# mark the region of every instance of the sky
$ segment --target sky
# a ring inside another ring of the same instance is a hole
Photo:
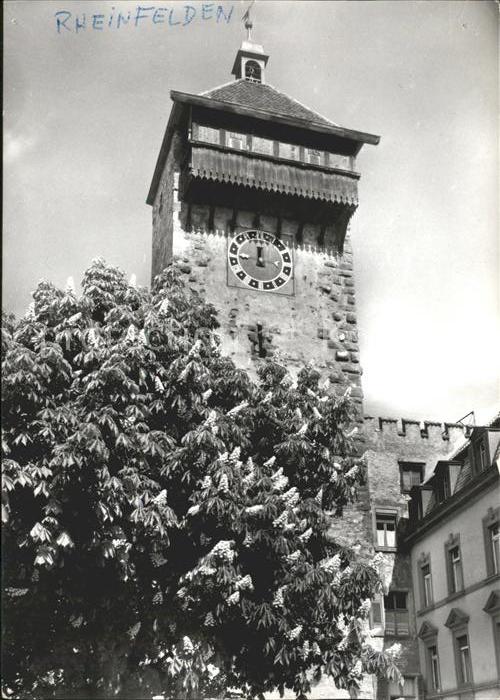
[[[253,8],[254,38],[270,55],[266,81],[344,127],[381,135],[379,146],[364,146],[358,159],[360,204],[351,224],[366,413],[373,415],[453,421],[474,410],[479,422],[489,419],[500,403],[499,364],[498,115],[498,8],[494,2],[337,1],[333,2],[257,0]],[[151,261],[151,210],[145,201],[170,109],[170,89],[198,93],[231,80],[232,61],[245,34],[241,19],[249,2],[223,2],[217,23],[216,4],[197,2],[143,2],[142,7],[164,8],[152,22],[153,9],[133,26],[138,2],[79,0],[7,1],[4,6],[4,138],[3,307],[22,315],[40,277],[64,286],[68,275],[78,280],[93,258],[100,255],[148,285]],[[117,16],[131,11],[133,20],[117,28]],[[86,14],[86,27],[75,32],[75,17]],[[185,24],[185,4],[194,8]]]

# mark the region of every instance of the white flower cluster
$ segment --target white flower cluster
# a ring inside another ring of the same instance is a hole
[[[155,389],[160,392],[163,392],[165,388],[161,380],[158,376],[155,376],[154,385],[155,385]]]
[[[200,506],[199,504],[195,504],[188,509],[187,514],[189,516],[193,516],[197,515],[200,510]]]
[[[298,625],[287,633],[287,635],[286,635],[289,640],[293,640],[298,638],[299,637],[301,633],[303,628],[302,625]]]
[[[209,414],[205,422],[206,425],[210,426],[214,425],[217,419],[217,413],[216,411],[212,409],[209,413]]]
[[[203,479],[201,484],[201,488],[203,489],[207,489],[211,487],[212,485],[212,480],[210,476],[211,475],[206,475]]]
[[[233,450],[230,455],[230,458],[234,460],[239,460],[240,458],[241,452],[241,448],[240,446],[236,446]]]
[[[227,474],[224,473],[221,477],[219,481],[219,483],[218,490],[224,492],[222,493],[227,493],[229,490],[229,483]]]
[[[268,467],[272,467],[274,464],[276,460],[276,458],[273,454],[267,461],[263,463],[263,466]]]
[[[272,604],[275,607],[283,607],[284,603],[284,591],[286,587],[287,586],[283,586],[279,588],[278,588],[274,596]]]
[[[159,313],[163,314],[167,314],[168,312],[169,306],[169,302],[167,298],[165,298],[161,303],[159,309]]]
[[[247,532],[243,542],[243,546],[248,547],[250,547],[253,541],[252,537],[251,537],[250,533]]]
[[[207,576],[211,576],[215,574],[217,571],[215,568],[210,566],[205,563],[204,562],[197,570],[197,572],[201,575]]]
[[[358,659],[352,669],[352,674],[359,675],[362,673],[362,663],[360,659]]]
[[[295,550],[294,552],[286,556],[286,558],[287,562],[292,563],[293,563],[299,560],[301,556],[301,551],[299,550]]]
[[[282,499],[284,500],[286,507],[291,508],[295,507],[298,503],[300,499],[299,493],[296,487],[292,487],[282,495]]]
[[[128,328],[125,340],[129,342],[135,342],[137,338],[137,328],[132,323]]]
[[[255,470],[252,458],[250,456],[246,463],[246,468],[248,473],[246,475],[243,479],[243,484],[248,487],[254,483],[255,479]]]
[[[355,477],[358,473],[359,471],[359,467],[356,465],[354,466],[346,472],[345,477],[347,478],[351,478]]]
[[[247,401],[243,401],[243,402],[229,410],[227,416],[232,416],[236,415],[249,405]]]
[[[99,344],[99,337],[96,332],[95,328],[90,328],[87,335],[87,341],[90,346],[96,348]]]
[[[314,656],[318,656],[321,655],[321,650],[317,642],[313,642],[312,646],[311,651]]]
[[[346,637],[349,631],[349,627],[346,621],[346,619],[344,613],[340,613],[337,619],[337,626],[339,630],[342,633],[343,637]]]
[[[202,347],[202,343],[200,339],[198,339],[193,345],[189,352],[188,353],[188,357],[190,357],[190,358],[199,353],[199,351]]]
[[[303,643],[302,647],[299,653],[302,659],[306,660],[310,653],[310,647],[309,640],[306,639]]]
[[[216,677],[220,673],[220,669],[216,666],[213,664],[209,663],[206,668],[210,679],[211,680]]]
[[[275,479],[273,479],[273,491],[278,492],[278,493],[282,491],[287,487],[289,482],[288,478],[284,475],[280,475]]]
[[[315,500],[320,506],[322,505],[323,497],[323,487],[321,487],[316,495]]]
[[[309,528],[299,536],[299,538],[301,541],[302,542],[307,542],[310,538],[312,534],[312,528]]]
[[[194,649],[194,647],[192,642],[188,636],[184,636],[183,639],[183,651],[186,653],[193,653]]]
[[[230,562],[234,559],[235,553],[232,548],[234,545],[234,540],[222,540],[217,543],[209,553],[205,559],[211,559],[215,557],[220,557],[220,558]]]
[[[237,604],[240,600],[240,594],[239,590],[238,590],[233,593],[227,598],[227,602],[230,606],[231,605]]]
[[[288,523],[288,511],[284,510],[281,515],[276,518],[273,522],[273,527],[278,528],[285,527]]]
[[[335,554],[334,556],[329,558],[322,561],[319,566],[328,573],[333,575],[339,571],[341,563],[341,559],[339,554]]]
[[[241,590],[246,590],[253,591],[254,588],[253,583],[251,576],[247,574],[243,577],[237,580],[235,585],[238,590],[243,591]]]
[[[245,507],[245,512],[251,515],[254,515],[260,513],[264,511],[264,505],[260,504],[256,504],[256,505]]]
[[[160,506],[165,506],[167,503],[167,490],[163,488],[160,492],[153,500],[154,503]]]
[[[384,650],[385,654],[387,655],[394,660],[395,659],[397,659],[400,655],[402,651],[402,645],[399,643],[393,643],[390,647]]]
[[[215,625],[215,620],[213,616],[212,612],[209,611],[206,616],[204,621],[204,625],[208,627],[211,627]]]

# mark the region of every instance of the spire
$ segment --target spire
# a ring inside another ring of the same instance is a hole
[[[253,0],[242,17],[247,34],[246,40],[243,41],[236,57],[232,72],[236,79],[241,79],[243,78],[252,82],[264,83],[264,72],[269,57],[264,52],[263,47],[252,40],[251,32],[253,28],[253,23],[250,15],[250,11],[256,0]]]
[[[253,27],[253,24],[250,15],[250,11],[255,1],[256,0],[252,0],[251,4],[250,4],[245,13],[242,19],[244,21],[244,25],[247,31],[247,41],[251,43],[251,31]]]

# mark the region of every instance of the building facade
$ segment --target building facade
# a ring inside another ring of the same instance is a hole
[[[420,664],[425,683],[425,698],[454,698],[498,699],[500,692],[500,492],[498,457],[500,441],[500,418],[489,426],[471,429],[469,439],[453,454],[446,459],[437,461],[434,469],[422,484],[412,487],[409,508],[409,525],[404,544],[410,558],[412,585],[414,593]]]
[[[402,650],[400,664],[405,680],[403,688],[367,678],[358,698],[390,700],[399,697],[420,700],[428,690],[426,658],[421,646],[421,600],[414,587],[411,552],[405,544],[411,490],[428,477],[437,460],[445,461],[463,438],[464,426],[364,417],[353,263],[348,224],[358,205],[358,180],[356,158],[362,146],[378,144],[379,136],[338,126],[267,83],[268,54],[251,39],[251,21],[247,21],[248,36],[235,56],[232,81],[198,95],[171,91],[173,105],[159,154],[147,200],[153,212],[152,278],[175,259],[188,284],[202,293],[218,310],[222,351],[255,376],[258,364],[273,356],[286,365],[292,377],[311,359],[340,396],[348,389],[358,408],[359,446],[366,454],[369,478],[356,503],[345,509],[341,523],[333,527],[337,538],[379,558],[384,577],[384,593],[372,606],[372,634],[380,649],[401,642]],[[337,691],[329,682],[317,687],[312,698],[346,698],[345,691]]]

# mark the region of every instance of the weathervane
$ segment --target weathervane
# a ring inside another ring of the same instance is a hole
[[[255,0],[252,0],[252,1],[246,11],[242,18],[242,21],[244,21],[245,25],[244,25],[247,31],[247,40],[251,42],[251,29],[253,28],[253,24],[251,20],[250,14],[250,10],[254,4]]]

